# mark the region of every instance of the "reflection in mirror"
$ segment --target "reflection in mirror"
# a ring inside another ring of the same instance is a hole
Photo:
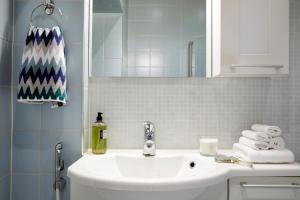
[[[206,0],[93,0],[90,18],[91,30],[90,39],[90,71],[92,76],[99,76],[120,77],[122,76],[135,77],[206,77]]]

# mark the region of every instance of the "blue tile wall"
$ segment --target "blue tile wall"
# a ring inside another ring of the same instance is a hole
[[[0,64],[0,200],[8,200],[10,196],[10,179],[11,145],[11,89],[12,55],[12,7],[13,5],[11,0],[0,0]]]
[[[11,41],[7,41],[6,39],[1,39],[0,42],[0,81],[0,85],[4,85],[9,86],[11,85],[11,50],[12,48]]]
[[[40,166],[40,171],[44,173],[54,173],[53,166],[54,165],[48,164],[53,162],[54,156],[53,151],[54,147],[58,140],[59,141],[64,141],[64,145],[65,163],[67,167],[71,164],[81,156],[81,152],[79,151],[78,147],[81,148],[81,134],[82,134],[80,130],[74,130],[56,131],[46,130],[41,133],[41,137]]]
[[[8,175],[0,179],[0,199],[3,200],[8,200],[10,197],[10,176]]]
[[[13,172],[24,173],[33,173],[38,172],[39,168],[39,152],[40,148],[39,134],[33,131],[14,131],[13,147],[13,165],[12,163]]]
[[[12,24],[13,20],[12,14],[13,14],[12,10],[13,4],[11,0],[1,0],[0,15],[0,38],[5,40],[8,41],[12,41]]]
[[[66,171],[69,165],[80,158],[82,150],[82,99],[83,43],[83,0],[56,0],[56,5],[62,10],[63,14],[62,19],[57,11],[53,16],[47,16],[38,11],[34,18],[33,25],[41,27],[50,27],[54,25],[60,25],[63,32],[66,44],[67,56],[67,81],[68,102],[63,108],[52,109],[49,104],[39,105],[31,105],[16,103],[17,83],[18,75],[21,64],[21,59],[25,38],[29,23],[29,17],[33,8],[40,3],[40,0],[15,0],[15,19],[14,24],[15,30],[13,46],[13,67],[14,71],[12,83],[14,87],[13,112],[14,119],[12,181],[12,200],[26,199],[35,200],[55,200],[55,191],[53,190],[54,176],[54,148],[56,143],[60,141],[64,143],[64,149],[63,154],[65,161],[65,168],[64,175],[67,180]],[[67,187],[62,196],[64,200],[69,200],[69,188]]]
[[[12,189],[12,196],[14,200],[34,200],[39,199],[39,193],[40,195],[39,187],[40,189],[39,182],[39,175],[31,174],[13,174],[12,177],[13,186]]]
[[[81,117],[82,110],[81,105],[82,93],[81,89],[78,89],[78,87],[72,87],[71,85],[68,89],[68,95],[69,101],[67,105],[62,109],[53,109],[47,105],[43,105],[42,108],[42,123],[41,123],[43,130],[80,130],[82,125],[82,115]]]

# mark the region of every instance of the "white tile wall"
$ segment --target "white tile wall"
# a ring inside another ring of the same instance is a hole
[[[228,78],[206,79],[154,78],[90,78],[89,93],[89,112],[90,122],[94,120],[97,111],[104,111],[104,119],[108,125],[110,135],[109,142],[109,148],[141,148],[143,141],[143,130],[142,121],[147,120],[153,121],[157,129],[157,142],[158,148],[198,148],[198,140],[201,135],[217,135],[220,139],[220,147],[229,148],[238,138],[241,130],[248,128],[253,123],[267,123],[279,125],[283,130],[287,144],[296,154],[297,160],[300,160],[300,51],[300,0],[291,0],[291,37],[290,76],[285,78]]]
[[[122,76],[122,60],[123,54],[122,52],[123,46],[122,42],[123,38],[122,30],[123,22],[123,18],[121,14],[117,13],[106,13],[104,14],[98,13],[93,15],[93,34],[92,38],[93,42],[92,71],[93,76]]]
[[[203,51],[205,48],[205,40],[206,26],[205,22],[206,16],[205,7],[205,0],[163,0],[157,1],[133,0],[129,0],[128,19],[128,52],[129,56],[128,63],[128,76],[177,77],[185,77],[187,74],[187,50],[189,41],[194,41],[194,50],[197,61],[193,63],[197,69],[196,74],[199,76],[206,76],[205,67],[205,55]]]
[[[148,79],[138,78],[122,78],[118,79],[102,78],[95,78],[90,80],[89,96],[90,102],[90,119],[93,121],[98,110],[104,112],[105,119],[109,127],[109,132],[111,136],[109,144],[110,148],[139,148],[142,146],[143,134],[143,128],[142,123],[146,120],[153,121],[157,129],[157,144],[159,148],[196,148],[198,145],[198,139],[200,135],[216,135],[220,137],[221,141],[221,147],[225,147],[229,148],[237,138],[240,130],[247,128],[253,123],[262,121],[267,108],[267,102],[268,92],[271,88],[270,79],[199,79],[159,78]]]

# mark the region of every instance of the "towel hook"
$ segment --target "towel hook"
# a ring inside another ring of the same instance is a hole
[[[53,14],[55,9],[57,9],[59,12],[62,18],[62,14],[63,16],[61,9],[56,7],[55,4],[54,0],[45,0],[44,3],[42,3],[38,5],[32,10],[30,18],[30,25],[32,25],[33,19],[33,15],[38,8],[43,7],[44,7],[44,11],[47,15],[51,15]]]
[[[51,0],[47,3],[46,1],[45,12],[47,15],[52,15],[54,11],[55,7],[55,5],[54,0]]]

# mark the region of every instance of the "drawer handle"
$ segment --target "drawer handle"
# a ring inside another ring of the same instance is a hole
[[[245,182],[241,182],[240,185],[245,188],[300,188],[300,184],[299,183],[283,184],[249,184]]]
[[[258,65],[247,65],[237,64],[233,64],[232,63],[231,68],[247,68],[251,67],[256,68],[269,68],[280,69],[284,67],[283,65],[262,65],[264,64]]]

